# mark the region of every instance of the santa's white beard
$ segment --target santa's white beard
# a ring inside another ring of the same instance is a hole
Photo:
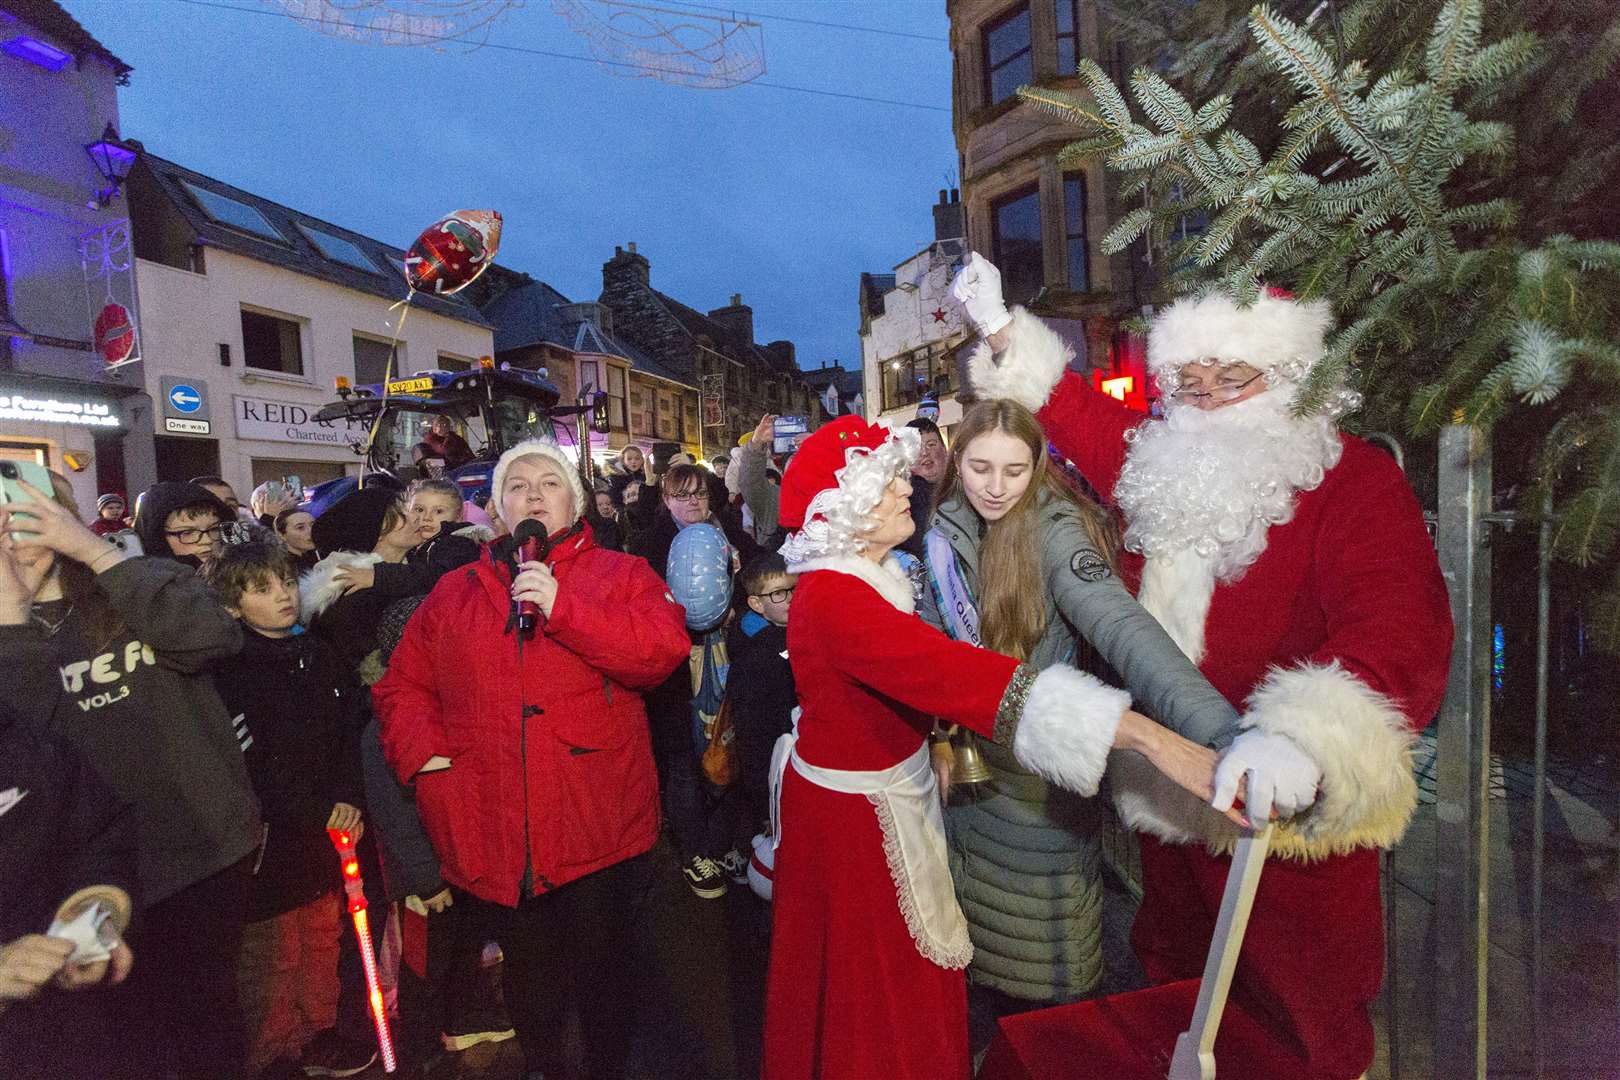
[[[1189,550],[1212,562],[1217,580],[1235,581],[1263,552],[1269,527],[1292,519],[1296,493],[1316,488],[1343,452],[1334,419],[1323,414],[1300,418],[1291,414],[1292,387],[1284,383],[1248,400],[1207,411],[1188,405],[1171,405],[1164,421],[1145,424],[1131,433],[1131,444],[1113,495],[1126,518],[1125,547],[1153,560]]]

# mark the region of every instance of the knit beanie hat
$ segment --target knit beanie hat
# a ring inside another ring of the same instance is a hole
[[[570,525],[578,521],[586,508],[586,494],[578,471],[556,442],[548,439],[532,439],[521,442],[502,454],[493,471],[491,484],[492,510],[501,517],[509,529],[515,529],[517,521],[505,521],[502,495],[507,472],[512,462],[522,457],[537,456],[551,461],[568,483],[573,503]]]
[[[380,536],[387,511],[399,501],[399,493],[391,488],[369,486],[344,496],[321,513],[315,520],[311,535],[318,555],[323,558],[337,551],[368,553],[374,549]]]
[[[97,509],[98,513],[109,505],[115,503],[121,505],[127,506],[127,502],[122,495],[115,493],[109,493],[98,496],[97,503]]]

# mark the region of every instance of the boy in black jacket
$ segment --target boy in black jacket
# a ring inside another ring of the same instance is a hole
[[[216,683],[243,740],[247,769],[262,808],[265,835],[258,854],[238,974],[248,1031],[250,1076],[275,1059],[297,1059],[311,1037],[333,1024],[339,988],[337,968],[341,932],[339,863],[326,831],[332,828],[362,834],[362,786],[358,755],[361,691],[343,661],[314,636],[297,632],[299,591],[286,550],[266,542],[227,546],[209,568],[207,579],[226,608],[243,624],[242,652],[216,667]]]
[[[776,740],[792,728],[791,714],[797,705],[795,684],[787,655],[787,618],[798,575],[788,573],[783,556],[774,552],[758,555],[745,566],[741,580],[749,610],[739,623],[740,639],[732,649],[728,686],[739,753],[739,780],[746,808],[739,826],[747,834],[737,836],[736,858],[727,857],[727,870],[737,882],[746,881],[746,856],[754,833],[769,829],[769,768]]]

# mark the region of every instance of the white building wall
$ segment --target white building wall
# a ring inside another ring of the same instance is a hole
[[[215,439],[219,446],[220,473],[245,502],[253,487],[253,461],[302,462],[358,473],[360,460],[336,430],[327,435],[331,442],[311,441],[311,422],[295,422],[335,399],[335,378],[355,376],[353,341],[355,334],[391,340],[390,301],[216,248],[208,249],[205,275],[143,260],[137,266],[143,313],[146,386],[156,405],[154,426],[158,437]],[[399,354],[399,375],[435,369],[441,352],[472,360],[494,352],[491,329],[432,313],[417,307],[405,319]],[[245,367],[240,314],[245,307],[299,322],[304,373],[297,376]],[[211,431],[207,436],[166,432],[161,388],[164,376],[182,377],[206,395]],[[243,427],[262,437],[268,428],[278,429],[281,438],[240,437]],[[229,345],[231,366],[220,365],[220,344]],[[249,419],[244,419],[244,401],[253,406]],[[262,402],[275,403],[281,410],[264,410]],[[290,423],[263,423],[266,416]]]
[[[958,317],[944,297],[949,283],[948,269],[939,265],[930,247],[895,267],[896,287],[884,295],[884,313],[870,321],[868,331],[862,335],[863,411],[868,421],[881,418],[898,427],[916,417],[915,404],[884,410],[883,379],[886,364],[916,349],[945,338],[958,338],[961,331]],[[952,394],[940,401],[939,425],[943,428],[953,426],[961,420],[962,408]],[[947,312],[944,324],[935,320],[932,313],[936,310]]]

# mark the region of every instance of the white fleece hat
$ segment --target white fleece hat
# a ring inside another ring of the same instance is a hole
[[[1299,380],[1323,354],[1325,335],[1332,325],[1331,306],[1324,300],[1300,302],[1283,289],[1265,287],[1253,305],[1242,309],[1229,293],[1217,290],[1198,297],[1181,299],[1163,309],[1154,320],[1148,339],[1148,369],[1162,376],[1192,362],[1245,362],[1256,369]]]
[[[506,473],[513,461],[525,456],[535,456],[545,458],[552,462],[568,483],[573,501],[571,525],[584,514],[586,494],[578,471],[556,442],[548,439],[530,439],[517,444],[502,454],[493,471],[491,491],[495,511],[510,529],[515,529],[517,522],[505,520],[502,494]]]

